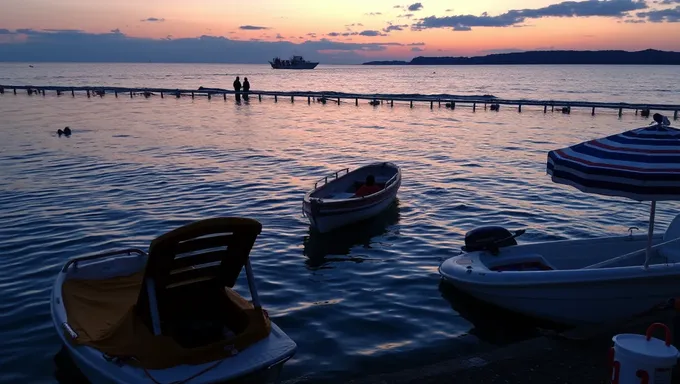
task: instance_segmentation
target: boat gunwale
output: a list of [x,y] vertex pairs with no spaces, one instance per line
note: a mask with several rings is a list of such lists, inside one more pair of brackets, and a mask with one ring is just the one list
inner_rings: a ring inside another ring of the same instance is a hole
[[[303,205],[308,206],[315,202],[324,208],[328,208],[345,205],[349,203],[361,202],[378,197],[383,197],[387,195],[393,190],[400,187],[401,176],[402,174],[401,168],[393,162],[374,162],[376,163],[367,164],[350,171],[349,168],[344,168],[330,175],[333,175],[344,170],[348,170],[348,172],[320,186],[314,188],[306,193],[303,199]],[[363,169],[379,166],[386,165],[396,169],[396,174],[386,182],[386,186],[378,192],[370,195],[359,197],[354,197],[339,199],[332,199],[326,200],[322,198],[312,197],[311,195],[335,183],[351,174],[356,173]],[[383,198],[379,198],[375,201],[383,200]],[[323,177],[316,182],[323,180]]]
[[[636,265],[596,268],[583,268],[530,271],[494,271],[488,268],[480,259],[482,251],[474,252],[465,252],[446,259],[438,267],[438,272],[443,279],[454,284],[464,284],[470,286],[521,287],[580,284],[585,283],[605,283],[623,280],[631,280],[648,279],[652,277],[666,277],[680,271],[680,262],[663,262],[649,265],[647,270],[642,264]],[[453,265],[449,270],[455,273],[442,272],[442,268],[446,263],[451,264],[465,256],[477,262],[477,270],[460,265]],[[604,236],[581,240],[593,241],[604,240],[631,239],[630,235],[622,236]],[[550,241],[522,244],[526,245],[547,244],[556,245],[578,241],[573,239]],[[632,239],[647,239],[647,234],[634,235]],[[654,239],[662,239],[663,233],[654,233]]]

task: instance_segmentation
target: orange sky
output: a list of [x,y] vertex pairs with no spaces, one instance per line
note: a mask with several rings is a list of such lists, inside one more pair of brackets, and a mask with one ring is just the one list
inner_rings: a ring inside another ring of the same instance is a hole
[[[633,50],[651,48],[680,51],[680,22],[622,22],[621,18],[609,16],[583,17],[530,17],[512,26],[497,27],[469,26],[470,31],[453,31],[449,28],[436,28],[414,31],[407,27],[402,31],[393,31],[385,36],[364,36],[358,35],[331,37],[328,33],[381,31],[391,23],[406,26],[416,23],[419,18],[434,16],[480,15],[484,12],[493,17],[504,14],[510,10],[541,10],[560,1],[540,0],[476,0],[419,1],[423,8],[416,11],[405,10],[416,1],[401,3],[397,0],[346,0],[342,1],[282,0],[191,0],[2,0],[3,4],[0,14],[0,29],[77,29],[94,33],[104,33],[117,28],[128,36],[158,38],[194,37],[203,35],[222,36],[238,40],[261,39],[268,41],[286,40],[296,42],[325,38],[340,42],[369,43],[396,42],[405,46],[392,46],[384,51],[361,54],[368,57],[384,57],[407,58],[419,55],[472,55],[501,50],[564,49],[620,49]],[[647,11],[667,8],[680,14],[680,4],[659,5],[649,0]],[[264,30],[243,30],[238,28],[245,25],[268,27]],[[600,0],[623,5],[641,0]],[[164,20],[151,22],[142,20],[151,17]],[[416,47],[405,45],[411,43],[425,43]],[[414,14],[412,18],[398,17],[409,13]],[[633,16],[641,10],[630,12]]]

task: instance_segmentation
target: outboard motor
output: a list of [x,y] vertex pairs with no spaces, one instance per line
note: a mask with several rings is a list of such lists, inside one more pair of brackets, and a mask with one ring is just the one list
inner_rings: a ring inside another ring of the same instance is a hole
[[466,233],[465,238],[465,246],[461,249],[466,252],[470,252],[486,250],[497,256],[500,248],[517,245],[516,237],[522,235],[526,230],[518,230],[513,234],[505,228],[498,226],[486,226],[474,229]]

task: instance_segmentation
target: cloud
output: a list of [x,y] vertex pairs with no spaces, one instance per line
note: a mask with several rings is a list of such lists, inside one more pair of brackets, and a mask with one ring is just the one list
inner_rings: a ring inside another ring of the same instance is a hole
[[394,5],[393,8],[396,9],[401,9],[404,7],[400,5]]
[[409,19],[415,15],[411,13],[406,13],[408,14],[402,14],[397,16],[397,17],[402,18],[409,18]]
[[[652,10],[645,12],[640,12],[636,14],[639,18],[645,19],[650,22],[656,23],[665,22],[671,22],[673,23],[680,22],[680,6],[676,6],[675,8],[662,9],[658,10]],[[680,0],[675,0],[679,2]]]
[[668,5],[675,4],[680,4],[680,0],[663,0],[658,3],[660,4]]
[[422,9],[423,9],[423,5],[419,2],[417,3],[415,3],[409,6],[408,5],[408,10],[412,12],[418,11]]
[[150,18],[143,19],[140,21],[145,22],[164,22],[165,20],[164,18],[148,17]]
[[420,52],[425,51],[422,48],[418,47],[412,47],[411,50],[413,52]]
[[423,42],[414,42],[416,43],[410,43],[406,45],[408,46],[423,46],[427,45]]
[[394,25],[390,23],[388,26],[382,29],[383,32],[388,33],[395,31],[402,31],[406,28],[408,28],[408,25]]
[[365,15],[370,16],[377,16],[382,15],[382,12],[371,12],[369,13],[365,13]]
[[457,25],[453,27],[453,31],[470,31],[472,30],[471,27],[463,25]]
[[594,17],[592,16],[619,18],[626,16],[629,12],[649,8],[644,0],[587,0],[583,1],[566,1],[541,8],[531,9],[512,10],[496,16],[491,16],[485,12],[478,16],[471,14],[439,17],[433,16],[423,18],[411,28],[415,30],[421,30],[431,28],[451,28],[458,31],[469,30],[473,27],[505,27],[514,26],[522,23],[529,19],[538,19],[546,17]]
[[282,39],[277,41],[247,40],[233,40],[225,37],[204,35],[199,37],[187,38],[157,39],[130,37],[116,29],[106,33],[89,33],[77,30],[51,31],[27,29],[4,32],[10,41],[0,40],[0,55],[5,61],[26,62],[54,61],[59,62],[146,62],[150,60],[156,62],[194,63],[198,62],[213,63],[265,63],[273,57],[300,54],[311,60],[317,60],[323,63],[352,64],[365,61],[364,52],[381,52],[392,46],[406,46],[402,43],[390,42],[360,43],[319,39],[292,42]]
[[370,37],[379,36],[387,36],[387,35],[376,30],[365,30],[361,32],[360,31],[359,35],[364,36],[372,36]]
[[281,34],[277,33],[275,37],[277,39],[285,39]]
[[445,12],[452,12],[455,10],[451,9],[446,9]]
[[240,28],[238,29],[245,30],[266,30],[270,29],[270,28],[262,26],[247,25],[243,25],[238,27]]
[[0,28],[0,35],[9,34],[13,33],[10,30],[2,28]]

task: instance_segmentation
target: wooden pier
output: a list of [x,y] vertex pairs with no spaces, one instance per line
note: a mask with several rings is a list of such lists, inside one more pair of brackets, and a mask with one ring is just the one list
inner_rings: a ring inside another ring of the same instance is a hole
[[[408,103],[411,108],[416,104],[429,104],[430,109],[443,106],[452,110],[458,107],[471,107],[473,111],[480,107],[494,111],[500,111],[501,106],[509,106],[521,113],[524,106],[542,107],[544,113],[557,111],[566,114],[571,113],[572,108],[582,108],[590,111],[593,116],[597,109],[618,111],[618,116],[622,116],[624,110],[631,111],[644,117],[649,117],[652,111],[673,112],[673,119],[677,121],[680,110],[680,104],[655,104],[577,101],[561,100],[502,99],[489,96],[460,96],[442,97],[436,96],[406,97],[398,95],[380,94],[358,94],[334,92],[327,93],[307,92],[251,91],[246,94],[250,98],[256,98],[261,102],[264,97],[274,98],[274,102],[278,102],[279,98],[289,98],[292,103],[296,98],[306,100],[308,104],[314,103],[352,103],[358,107],[360,100],[368,100],[370,105],[377,106],[388,103],[391,108],[396,103]],[[209,101],[214,97],[221,97],[226,101],[228,95],[236,95],[236,91],[218,88],[180,89],[158,88],[136,88],[101,86],[82,86],[76,87],[64,86],[0,85],[0,94],[11,92],[16,95],[19,90],[29,95],[46,95],[50,93],[58,96],[67,95],[74,97],[78,94],[86,94],[88,98],[96,96],[103,97],[109,93],[115,97],[130,96],[128,97],[142,96],[148,98],[152,96],[167,97],[206,97]],[[246,93],[240,91],[238,95],[245,98]]]

